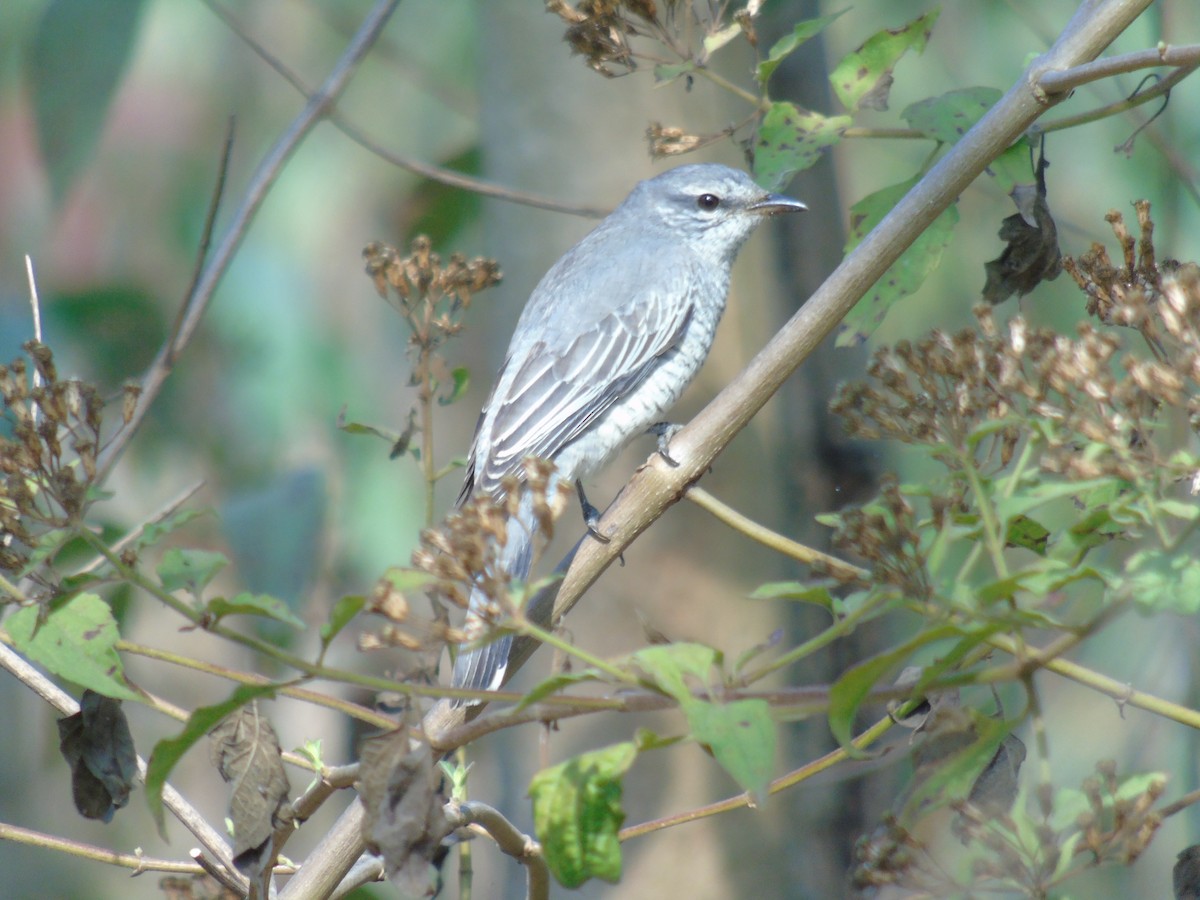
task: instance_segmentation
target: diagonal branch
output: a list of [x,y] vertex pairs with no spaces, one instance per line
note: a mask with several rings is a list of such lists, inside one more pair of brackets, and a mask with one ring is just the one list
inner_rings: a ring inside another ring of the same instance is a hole
[[377,0],[360,28],[335,65],[330,75],[260,162],[249,182],[242,200],[221,240],[184,301],[175,331],[160,349],[141,381],[141,392],[129,423],[117,434],[98,459],[96,484],[103,483],[143,420],[178,358],[189,343],[260,207],[295,150],[320,121],[327,118],[337,97],[345,90],[360,64],[401,0]]
[[705,472],[717,455],[750,420],[908,246],[1000,154],[1066,93],[1050,93],[1041,87],[1041,79],[1092,60],[1150,4],[1150,0],[1085,0],[1049,52],[1035,59],[1002,99],[937,163],[856,248],[748,366],[672,441],[671,455],[681,465],[671,469],[656,455],[627,485],[604,517],[603,530],[611,538],[608,544],[588,540],[580,546],[554,600],[553,621],[566,614],[607,567]]
[[[1040,86],[1041,78],[1093,60],[1151,4],[1151,0],[1083,0],[1050,51],[1034,60],[1005,96],[936,164],[841,264],[798,312],[730,385],[672,440],[671,454],[681,465],[671,469],[655,456],[629,483],[604,516],[604,530],[611,542],[583,541],[576,549],[565,579],[533,601],[547,611],[552,603],[554,622],[567,613],[605,569],[704,473],[714,458],[751,419],[905,249],[999,155],[1066,94],[1053,94]],[[281,895],[282,900],[325,897],[362,851],[362,805],[356,801],[344,814]],[[430,738],[478,713],[482,706],[456,707],[440,702],[427,715],[423,725]],[[507,672],[514,673],[533,648],[515,643]]]
[[[341,132],[365,150],[393,165],[434,182],[480,195],[525,205],[535,208],[598,219],[607,214],[608,210],[557,201],[542,195],[506,188],[478,178],[434,165],[390,150],[376,142],[338,110],[331,107],[326,118]],[[270,67],[301,94],[307,98],[312,93],[302,79],[281,60],[250,35],[242,25],[221,5],[213,0],[204,0],[205,4],[217,16]]]

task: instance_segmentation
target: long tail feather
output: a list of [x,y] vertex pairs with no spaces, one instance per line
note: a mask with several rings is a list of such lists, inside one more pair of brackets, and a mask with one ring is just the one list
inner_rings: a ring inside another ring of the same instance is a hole
[[[501,686],[506,672],[512,640],[512,635],[503,635],[483,644],[472,643],[460,645],[454,667],[451,686],[475,690],[496,690]],[[526,581],[532,565],[533,549],[533,538],[536,528],[524,502],[517,515],[508,523],[506,542],[499,555],[499,564],[513,580]],[[483,625],[480,613],[490,601],[481,590],[473,590],[470,596],[466,626],[468,631]]]

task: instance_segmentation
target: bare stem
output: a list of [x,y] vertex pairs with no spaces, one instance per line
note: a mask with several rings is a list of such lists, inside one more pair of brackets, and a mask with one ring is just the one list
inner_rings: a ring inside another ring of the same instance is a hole
[[[459,172],[442,168],[395,152],[380,145],[331,105],[327,119],[349,139],[374,155],[393,165],[432,181],[485,196],[546,210],[599,219],[607,214],[607,210],[576,204],[561,202],[541,195],[509,189]],[[266,63],[307,99],[313,95],[311,90],[295,72],[250,35],[237,19],[222,6],[212,0],[204,0],[207,6]]]
[[[225,840],[181,794],[168,784],[163,789],[163,802],[176,818],[224,868],[224,876],[240,884],[244,891],[246,882],[233,866],[231,850]],[[7,645],[0,643],[0,664],[44,700],[65,716],[75,715],[79,710],[79,704]],[[139,755],[137,761],[139,775],[144,778],[146,771],[146,761]]]
[[356,70],[401,0],[377,0],[326,80],[260,162],[227,229],[184,302],[175,332],[162,346],[141,381],[141,390],[130,421],[104,450],[97,461],[97,484],[103,482],[137,430],[182,352],[190,342],[222,279],[257,213],[291,156],[316,125],[328,116],[337,97],[345,90]]

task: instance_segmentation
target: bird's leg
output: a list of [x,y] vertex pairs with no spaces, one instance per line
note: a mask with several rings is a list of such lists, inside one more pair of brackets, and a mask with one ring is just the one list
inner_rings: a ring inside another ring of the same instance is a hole
[[[598,526],[600,515],[600,511],[588,501],[580,479],[576,479],[576,486],[585,523],[590,535],[599,542],[605,544],[610,543],[611,538],[599,531]],[[618,554],[619,564],[623,567],[625,563],[623,554]]]
[[610,538],[599,531],[598,526],[600,518],[600,511],[588,501],[581,480],[576,478],[576,487],[585,524],[591,536],[600,542],[606,544],[610,542]]
[[670,467],[678,467],[679,463],[669,454],[669,445],[672,438],[683,426],[677,423],[665,422],[659,422],[651,425],[646,432],[657,436],[657,450],[659,454]]

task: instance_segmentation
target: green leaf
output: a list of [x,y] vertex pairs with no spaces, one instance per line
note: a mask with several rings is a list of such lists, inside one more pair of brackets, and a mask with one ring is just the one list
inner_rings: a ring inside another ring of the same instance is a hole
[[624,819],[621,779],[636,759],[637,749],[633,743],[625,742],[587,753],[540,772],[533,778],[530,788],[535,829],[549,867],[559,882],[567,888],[578,888],[593,876],[615,884],[621,877],[621,858],[618,831]]
[[438,580],[436,576],[420,570],[396,566],[392,566],[387,569],[381,578],[388,582],[393,588],[401,593],[419,591],[434,583]]
[[228,565],[228,560],[222,553],[199,550],[172,548],[166,551],[157,568],[157,573],[164,589],[168,591],[186,589],[198,595],[218,572]]
[[541,682],[522,697],[512,711],[516,712],[542,700],[563,688],[576,683],[599,680],[601,674],[593,668],[580,671],[559,673]]
[[953,626],[943,625],[920,633],[892,650],[858,663],[840,676],[830,689],[828,718],[832,734],[842,747],[855,757],[863,757],[852,745],[854,723],[859,708],[877,682],[889,672],[908,660],[915,651],[931,643],[960,636],[959,630]]
[[740,23],[734,22],[716,32],[706,35],[703,41],[705,55],[710,55],[744,32]]
[[46,7],[35,31],[25,73],[31,88],[35,122],[42,158],[47,168],[55,203],[60,205],[76,176],[89,162],[97,146],[113,96],[133,51],[143,0],[114,0],[83,2],[76,0],[53,0]]
[[733,778],[740,787],[752,795],[759,806],[765,802],[767,788],[773,772],[776,741],[776,731],[768,702],[760,699],[748,699],[725,703],[712,703],[692,698],[682,707],[694,738],[709,749],[717,761]]
[[1006,194],[1010,194],[1017,185],[1032,185],[1036,183],[1036,177],[1033,171],[1031,147],[1027,138],[1021,137],[990,163],[985,171],[996,179],[997,186]]
[[335,602],[328,621],[320,626],[319,635],[322,645],[322,656],[334,639],[345,627],[364,607],[367,598],[361,595],[347,595]]
[[1126,563],[1127,587],[1132,598],[1140,605],[1155,612],[1170,611],[1185,615],[1193,615],[1200,612],[1200,561],[1189,555],[1175,551],[1145,550],[1133,555]]
[[874,35],[856,50],[842,59],[830,74],[829,79],[838,98],[847,109],[853,112],[865,108],[885,110],[892,80],[892,70],[901,57],[910,49],[919,53],[923,51],[940,11],[935,10],[899,28],[881,31]]
[[821,607],[833,613],[835,601],[827,585],[790,581],[764,583],[748,595],[749,599],[786,599],[810,603]]
[[[836,341],[837,347],[861,344],[874,332],[894,303],[917,290],[928,276],[940,265],[942,255],[951,238],[959,217],[956,204],[945,209],[916,239],[858,302],[844,320]],[[851,208],[851,232],[846,249],[848,253],[874,228],[919,179],[914,179],[882,189],[861,200]]]
[[274,683],[261,685],[239,685],[227,700],[211,706],[197,708],[189,717],[182,732],[177,737],[160,740],[155,746],[148,761],[145,784],[147,802],[160,834],[165,838],[165,827],[162,800],[162,791],[173,768],[186,752],[227,716],[243,706],[259,698],[273,696],[280,686]]
[[1049,530],[1032,518],[1022,515],[1014,518],[1008,522],[1005,540],[1008,547],[1022,547],[1042,556],[1046,555],[1047,542],[1050,534]]
[[958,708],[957,714],[970,721],[970,729],[960,735],[945,736],[960,743],[949,752],[939,753],[936,759],[914,773],[914,788],[906,799],[900,815],[902,822],[911,823],[931,802],[941,806],[954,800],[967,798],[980,775],[996,755],[997,748],[1013,728],[1010,723],[989,717],[969,708]]
[[1188,502],[1169,499],[1164,499],[1157,502],[1156,509],[1162,513],[1187,522],[1193,522],[1200,513],[1200,505],[1194,502]]
[[206,610],[219,620],[222,616],[239,614],[266,617],[286,624],[304,631],[306,624],[293,614],[287,604],[278,598],[263,594],[257,595],[243,592],[231,599],[216,598],[206,603]]
[[39,608],[34,605],[20,609],[5,621],[4,628],[12,640],[15,649],[56,675],[82,687],[115,699],[140,701],[144,698],[128,684],[123,672],[123,664],[115,646],[121,636],[108,604],[96,594],[83,593],[48,613],[44,621],[38,624]]
[[211,514],[211,509],[203,508],[190,508],[179,510],[160,521],[145,525],[141,533],[132,545],[139,553],[144,550],[157,544],[169,534],[191,521],[202,516]]
[[667,645],[647,647],[632,654],[628,659],[637,670],[663,692],[675,698],[679,703],[684,704],[695,699],[687,679],[691,678],[706,686],[710,683],[714,667],[721,663],[721,654],[712,648],[694,643],[675,643]]
[[830,15],[798,22],[791,33],[778,40],[771,48],[766,59],[757,66],[756,79],[764,84],[782,61],[802,44],[818,34],[831,23],[848,10],[842,10]]
[[469,370],[465,367],[457,367],[452,370],[451,376],[453,381],[452,387],[448,395],[438,398],[439,405],[448,406],[462,398],[468,389],[469,383]]
[[789,102],[771,103],[756,136],[754,151],[754,169],[756,181],[768,190],[777,190],[798,172],[807,169],[816,163],[825,149],[840,141],[842,134],[853,122],[849,116],[826,117],[814,112],[804,111]]
[[685,74],[689,74],[695,70],[695,65],[693,61],[689,60],[679,64],[664,64],[656,65],[654,69],[654,76],[657,84],[666,84],[674,81]]
[[912,104],[901,113],[901,117],[913,128],[927,137],[942,143],[955,144],[1001,97],[1003,93],[999,89],[988,87],[959,88]]
[[1055,559],[1046,559],[1041,561],[1023,577],[1023,588],[1035,597],[1045,597],[1078,581],[1096,581],[1101,587],[1109,586],[1110,579],[1102,570],[1090,565],[1071,565]]
[[634,737],[634,742],[639,752],[668,747],[678,743],[682,740],[682,736],[661,736],[645,728],[637,728]]

